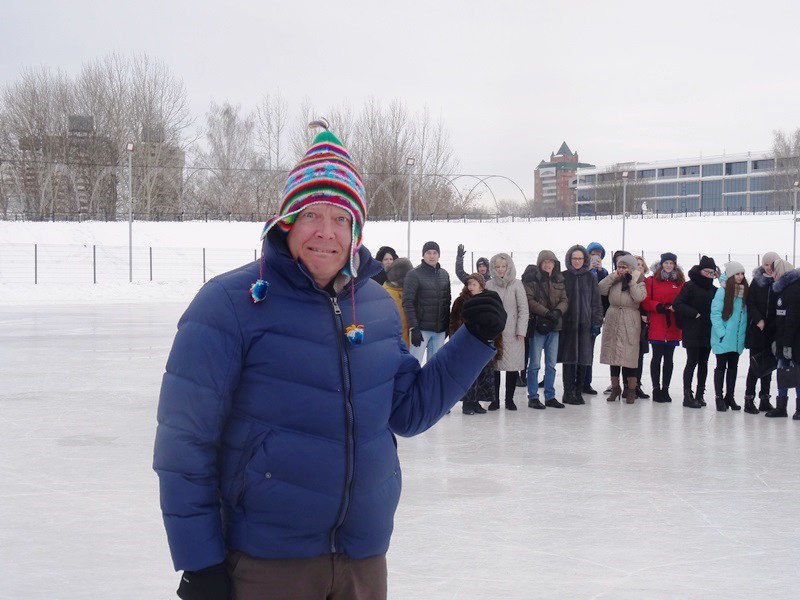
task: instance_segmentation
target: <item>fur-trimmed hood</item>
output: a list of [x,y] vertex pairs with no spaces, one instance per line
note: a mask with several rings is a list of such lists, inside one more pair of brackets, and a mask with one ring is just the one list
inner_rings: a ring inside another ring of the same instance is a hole
[[[576,244],[569,248],[565,255],[565,269],[573,274],[578,275],[589,272],[590,266],[589,254],[586,248],[580,244]],[[584,263],[580,269],[576,269],[572,266],[570,258],[572,254],[575,250],[580,250],[584,256]]]
[[757,287],[768,287],[774,284],[775,282],[774,278],[767,275],[763,266],[759,266],[753,270],[750,285]]
[[[508,286],[512,281],[516,279],[516,270],[513,260],[509,254],[502,252],[492,256],[489,265],[489,272],[492,280],[502,287]],[[495,263],[501,259],[507,262],[508,267],[504,278],[500,278],[495,269]]]
[[786,273],[775,282],[773,286],[773,290],[776,294],[780,294],[790,285],[794,283],[800,279],[800,269],[795,269]]

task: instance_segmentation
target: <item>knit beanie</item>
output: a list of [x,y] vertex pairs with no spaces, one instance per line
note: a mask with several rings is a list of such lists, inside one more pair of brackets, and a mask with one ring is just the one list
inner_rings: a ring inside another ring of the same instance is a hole
[[629,254],[624,254],[626,255],[619,256],[617,260],[617,266],[626,265],[630,271],[635,271],[638,267],[638,263],[635,257]]
[[772,265],[777,260],[781,258],[777,253],[773,251],[769,251],[763,255],[761,262],[761,266],[768,265]]
[[592,252],[599,251],[601,254],[601,259],[604,259],[606,252],[604,248],[600,243],[596,242],[591,242],[586,248],[587,254],[592,254]]
[[700,260],[698,265],[700,270],[709,269],[717,270],[717,266],[713,258],[703,255]]
[[725,264],[725,273],[728,278],[734,277],[737,273],[744,273],[745,271],[744,266],[740,263],[736,261],[732,261]]
[[414,267],[408,258],[397,258],[387,270],[386,273],[387,280],[393,284],[398,285],[402,285],[407,274]]
[[378,250],[375,256],[376,260],[381,261],[388,253],[394,260],[398,260],[398,256],[396,252],[392,247],[386,246],[381,246]]
[[424,255],[427,251],[431,250],[435,250],[437,253],[441,254],[439,244],[433,241],[427,241],[423,246],[422,251],[422,255]]
[[488,271],[489,267],[489,263],[488,258],[484,257],[481,257],[476,260],[476,268],[481,265],[484,265],[487,269]]
[[352,235],[349,264],[342,271],[346,276],[355,277],[357,272],[354,258],[362,242],[362,233],[367,214],[364,184],[347,151],[337,137],[329,131],[329,125],[326,119],[320,119],[309,124],[308,129],[320,128],[324,129],[316,137],[307,152],[290,173],[281,200],[278,215],[268,220],[262,230],[261,239],[264,240],[272,227],[277,225],[284,233],[288,233],[299,213],[310,205],[322,203],[340,207],[348,211],[352,218]]
[[773,267],[774,277],[776,281],[786,273],[790,271],[794,270],[794,265],[786,260],[778,258],[773,262]]
[[674,262],[677,264],[677,255],[671,252],[666,252],[662,254],[661,255],[660,260],[660,264],[663,264],[665,261],[669,260]]

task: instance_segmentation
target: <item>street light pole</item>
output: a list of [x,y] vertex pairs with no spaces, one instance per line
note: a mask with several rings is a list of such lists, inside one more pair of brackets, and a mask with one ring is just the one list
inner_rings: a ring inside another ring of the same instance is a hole
[[128,185],[129,209],[128,213],[129,235],[129,282],[132,283],[132,217],[133,213],[132,208],[132,156],[134,149],[134,143],[128,142],[126,148],[128,159]]
[[408,212],[407,235],[407,255],[410,260],[411,258],[411,232],[412,210],[412,173],[415,162],[415,157],[407,157],[406,164],[408,175],[408,191],[407,208]]
[[792,264],[794,265],[796,262],[796,250],[797,228],[797,210],[798,190],[800,187],[800,181],[795,181],[793,184],[793,252],[793,259]]
[[625,250],[626,226],[627,207],[626,202],[626,195],[628,176],[628,171],[622,172],[623,184],[623,192],[622,215],[622,244],[621,249]]

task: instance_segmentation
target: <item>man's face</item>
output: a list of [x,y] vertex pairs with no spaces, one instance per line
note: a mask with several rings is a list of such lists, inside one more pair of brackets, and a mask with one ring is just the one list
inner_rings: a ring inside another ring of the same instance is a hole
[[387,253],[388,254],[385,254],[381,262],[382,262],[383,267],[385,271],[386,270],[393,264],[394,260],[393,256],[391,254]]
[[314,204],[299,213],[287,236],[287,242],[291,254],[295,261],[299,259],[320,287],[326,287],[342,269],[349,260],[352,232],[352,218],[349,212],[339,207],[327,204]]
[[488,271],[488,267],[483,263],[481,263],[477,265],[477,272],[482,275],[486,275]]
[[439,259],[439,252],[435,250],[431,249],[426,251],[423,255],[423,259],[425,263],[434,268],[438,263]]

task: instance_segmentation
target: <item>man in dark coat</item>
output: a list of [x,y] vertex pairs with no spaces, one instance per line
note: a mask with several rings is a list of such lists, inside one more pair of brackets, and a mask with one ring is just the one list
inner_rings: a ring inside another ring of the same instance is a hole
[[440,247],[435,241],[429,241],[424,244],[422,251],[422,262],[407,275],[404,283],[402,299],[403,308],[406,315],[411,345],[410,352],[421,363],[427,350],[429,361],[443,345],[448,331],[451,299],[451,291],[449,273],[439,265]]
[[[469,275],[464,269],[464,257],[466,252],[463,244],[459,244],[457,248],[457,252],[455,270],[456,274],[460,281],[466,285]],[[488,282],[491,278],[489,267],[489,260],[485,257],[479,257],[475,262],[476,272],[483,276],[484,282]]]
[[[608,271],[602,266],[602,261],[606,254],[605,248],[598,242],[592,241],[586,247],[589,257],[590,272],[594,274],[597,280],[598,284],[609,275]],[[587,368],[584,379],[582,382],[582,393],[596,396],[597,392],[591,385],[593,377],[593,368],[591,364]],[[603,315],[608,310],[609,306],[607,297],[601,295],[601,303],[603,310]],[[610,386],[607,391],[610,392]],[[595,339],[592,340],[594,345]]]
[[[711,350],[711,305],[717,289],[713,281],[720,273],[713,259],[703,255],[699,263],[689,270],[688,279],[674,300],[672,306],[679,324],[682,328],[682,343],[687,353],[687,361],[683,374],[684,406],[690,408],[700,408],[706,405],[704,398],[705,385],[707,377],[708,363]],[[697,371],[697,386],[694,395],[691,390],[695,367]]]
[[454,333],[450,344],[422,368],[408,352],[401,335],[399,314],[392,298],[371,278],[382,267],[360,243],[366,212],[363,183],[337,137],[324,130],[289,176],[279,214],[264,227],[261,259],[218,277],[204,285],[180,320],[162,383],[154,457],[161,488],[161,506],[174,568],[183,571],[178,596],[185,600],[217,600],[263,598],[387,598],[386,558],[402,481],[394,435],[413,436],[433,426],[462,396],[496,351],[487,341],[503,331],[506,317],[498,298],[470,299],[462,310],[463,327]]
[[[778,359],[778,368],[787,368],[793,363],[800,361],[800,269],[796,270],[791,263],[779,258],[772,263],[775,279],[773,290],[775,297],[775,339],[772,344],[772,351]],[[776,407],[764,414],[768,417],[787,417],[788,389],[779,388],[776,398]],[[796,389],[796,410],[793,416],[793,420],[800,420],[800,385]]]
[[[750,351],[751,358],[759,355],[770,348],[775,336],[774,324],[774,308],[772,304],[774,300],[772,289],[774,281],[772,265],[780,256],[774,252],[766,252],[762,259],[762,266],[754,269],[746,300],[748,312],[748,325],[745,337],[745,345]],[[751,360],[746,380],[744,411],[750,414],[757,414],[762,411],[766,412],[774,408],[770,403],[770,390],[772,375],[771,370],[760,378],[761,384],[759,398],[759,405],[756,409],[755,402],[756,384],[759,379],[759,373]]]
[[568,250],[565,258],[566,268],[563,272],[569,305],[567,311],[562,317],[562,330],[559,337],[558,362],[563,363],[563,378],[564,390],[563,403],[577,405],[585,403],[581,393],[581,384],[585,379],[586,368],[593,363],[593,340],[599,335],[603,320],[603,313],[597,279],[590,269],[588,252],[582,245],[575,245]]

